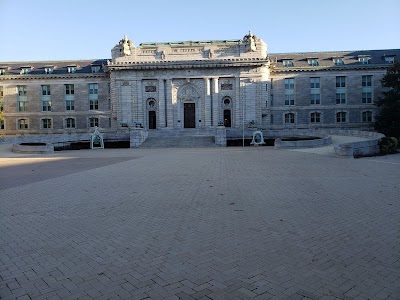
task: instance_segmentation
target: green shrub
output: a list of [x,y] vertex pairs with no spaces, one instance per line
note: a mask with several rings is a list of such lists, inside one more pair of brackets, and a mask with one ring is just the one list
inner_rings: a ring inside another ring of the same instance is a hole
[[385,155],[387,154],[396,153],[397,151],[398,144],[398,140],[394,137],[383,137],[379,142],[380,150],[381,154]]

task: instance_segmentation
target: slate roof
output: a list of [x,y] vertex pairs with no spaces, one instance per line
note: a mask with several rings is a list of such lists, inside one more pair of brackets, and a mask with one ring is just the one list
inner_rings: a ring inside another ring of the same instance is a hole
[[[83,74],[92,73],[91,66],[99,66],[106,65],[107,61],[106,59],[97,59],[95,60],[84,60],[52,61],[20,62],[0,62],[0,69],[5,69],[5,75],[17,75],[21,74],[21,69],[25,67],[31,67],[31,71],[26,75],[41,75],[46,74],[44,69],[49,67],[53,68],[52,75],[56,74],[68,74],[68,66],[76,66],[76,72],[72,74]],[[99,73],[105,73],[101,67]]]
[[[317,58],[320,66],[332,67],[336,67],[333,61],[333,58],[343,58],[344,66],[359,66],[364,65],[359,61],[359,57],[370,57],[369,65],[391,65],[385,60],[385,56],[394,56],[395,61],[400,61],[400,49],[386,49],[384,50],[366,50],[346,51],[324,52],[287,53],[269,53],[268,56],[271,61],[271,64],[278,68],[285,68],[290,69],[303,68],[307,67],[312,68],[308,63],[308,59]],[[283,67],[283,60],[293,60],[293,66],[289,67]]]

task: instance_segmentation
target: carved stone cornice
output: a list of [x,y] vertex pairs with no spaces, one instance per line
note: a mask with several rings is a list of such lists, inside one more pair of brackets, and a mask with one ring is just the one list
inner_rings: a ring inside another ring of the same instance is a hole
[[278,67],[270,66],[270,71],[274,73],[282,73],[303,72],[327,71],[338,71],[359,70],[363,70],[382,69],[386,69],[391,66],[389,66],[384,64],[376,64],[372,65],[352,65],[330,66],[324,66],[302,67]]
[[77,74],[73,73],[75,74],[40,74],[30,75],[25,74],[19,75],[15,74],[11,75],[2,75],[0,76],[0,80],[41,80],[60,79],[93,78],[107,78],[110,76],[106,73],[93,73],[81,74]]

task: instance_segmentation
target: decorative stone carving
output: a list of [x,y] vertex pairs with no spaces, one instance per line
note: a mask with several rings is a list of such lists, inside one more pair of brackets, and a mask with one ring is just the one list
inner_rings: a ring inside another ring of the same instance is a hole
[[196,87],[193,84],[189,83],[180,87],[178,90],[177,96],[179,100],[184,101],[197,101],[199,98],[200,100],[200,94]]
[[243,44],[244,42],[246,52],[253,52],[257,50],[256,45],[256,41],[259,39],[249,31],[249,34],[245,35],[243,39]]
[[121,54],[123,56],[130,56],[132,52],[131,50],[135,47],[132,41],[128,39],[126,35],[125,35],[123,39],[119,41],[119,45]]

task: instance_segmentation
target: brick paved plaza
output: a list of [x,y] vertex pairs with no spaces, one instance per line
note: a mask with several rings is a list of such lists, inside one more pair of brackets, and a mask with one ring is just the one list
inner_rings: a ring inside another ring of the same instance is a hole
[[68,151],[42,156],[9,154],[0,159],[0,295],[2,299],[291,299],[400,299],[400,154],[390,156],[358,159],[347,159],[298,151],[276,150],[271,147],[239,148],[199,149],[115,149]]

